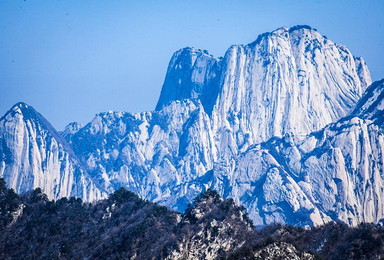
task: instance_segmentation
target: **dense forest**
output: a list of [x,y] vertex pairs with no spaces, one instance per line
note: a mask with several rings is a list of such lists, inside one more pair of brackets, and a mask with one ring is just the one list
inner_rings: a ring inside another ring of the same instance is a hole
[[5,181],[0,178],[0,258],[33,259],[98,259],[102,258],[115,259],[263,259],[267,258],[316,259],[379,259],[384,257],[384,230],[380,225],[365,223],[355,227],[350,227],[342,223],[329,223],[323,226],[307,228],[275,224],[256,229],[241,206],[236,205],[232,199],[222,199],[215,190],[208,190],[196,198],[183,214],[168,209],[140,198],[135,194],[122,188],[111,194],[109,198],[95,203],[84,203],[79,199],[74,198],[51,201],[38,188],[20,196],[6,187]]

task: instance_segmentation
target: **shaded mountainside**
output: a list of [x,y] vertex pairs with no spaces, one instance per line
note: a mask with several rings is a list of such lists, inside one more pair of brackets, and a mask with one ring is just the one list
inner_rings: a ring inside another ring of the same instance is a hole
[[49,201],[46,196],[38,189],[28,193],[21,197],[17,196],[10,190],[5,192],[3,187],[1,197],[2,222],[8,225],[1,225],[0,252],[0,258],[36,259],[69,258],[105,258],[109,257],[117,259],[122,257],[126,258],[149,259],[153,256],[161,257],[166,254],[165,249],[167,244],[171,245],[176,242],[173,233],[173,229],[178,221],[179,214],[168,210],[164,207],[139,199],[137,195],[123,189],[117,190],[107,200],[103,200],[93,205],[84,203],[80,199],[70,198],[72,199],[63,198],[57,201]]
[[140,199],[137,195],[122,188],[110,194],[109,198],[93,204],[86,203],[74,198],[51,201],[38,188],[22,196],[18,195],[11,189],[7,189],[4,181],[0,178],[0,258],[35,259],[107,258],[113,259],[290,259],[378,259],[384,256],[384,231],[381,226],[365,224],[352,228],[340,223],[329,223],[323,226],[310,229],[290,226],[271,225],[256,231],[243,208],[235,205],[232,199],[223,200],[216,191],[208,190],[196,198],[183,215],[169,210],[165,207]]

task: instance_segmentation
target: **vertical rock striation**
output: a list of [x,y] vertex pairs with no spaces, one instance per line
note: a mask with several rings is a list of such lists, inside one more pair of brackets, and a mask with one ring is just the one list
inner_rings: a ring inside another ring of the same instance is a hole
[[257,226],[277,222],[304,225],[317,225],[333,220],[341,220],[352,225],[365,221],[380,221],[383,217],[382,142],[382,82],[372,84],[367,66],[362,58],[354,57],[347,48],[332,42],[308,26],[296,26],[291,28],[284,27],[261,35],[252,44],[231,46],[223,58],[214,58],[205,51],[188,48],[176,52],[172,57],[155,111],[139,113],[113,112],[101,113],[83,127],[73,122],[61,133],[65,140],[44,120],[27,120],[19,105],[0,120],[1,156],[0,175],[6,178],[7,183],[21,192],[39,186],[52,198],[73,195],[91,200],[101,197],[103,189],[110,192],[123,186],[145,198],[182,211],[194,197],[209,188],[217,189],[224,198],[230,196],[245,206]]
[[74,196],[89,201],[102,198],[106,194],[101,187],[96,185],[88,175],[67,143],[45,119],[31,107],[24,103],[18,103],[0,119],[0,141],[1,145],[0,154],[0,176],[4,178],[9,187],[20,193],[39,187],[47,194],[50,199],[56,199],[62,197],[69,197]]

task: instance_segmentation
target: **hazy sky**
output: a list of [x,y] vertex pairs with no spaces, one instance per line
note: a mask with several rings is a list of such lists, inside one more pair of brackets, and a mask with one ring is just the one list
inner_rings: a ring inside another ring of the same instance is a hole
[[96,113],[110,110],[136,112],[154,109],[163,83],[169,60],[176,50],[188,46],[205,49],[215,56],[223,56],[228,47],[233,44],[247,44],[256,39],[258,34],[276,29],[282,26],[293,26],[299,24],[307,24],[317,29],[332,41],[347,46],[355,56],[363,56],[369,66],[373,80],[384,78],[384,1],[355,0],[281,1],[276,0],[256,1],[227,0],[208,1],[176,1],[160,0],[156,1],[70,0],[55,1],[51,0],[40,1],[36,0],[0,0],[0,117],[17,102],[23,101],[34,107],[60,131],[71,121],[77,121],[84,124],[90,121]]

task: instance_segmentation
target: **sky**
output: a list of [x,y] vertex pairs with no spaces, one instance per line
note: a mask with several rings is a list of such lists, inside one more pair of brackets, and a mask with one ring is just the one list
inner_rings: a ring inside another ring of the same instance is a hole
[[63,130],[68,123],[75,121],[85,124],[91,121],[95,114],[111,110],[117,111],[138,112],[154,110],[163,83],[170,58],[175,51],[188,46],[207,50],[215,56],[223,56],[228,48],[234,44],[246,44],[255,40],[259,34],[271,31],[283,26],[289,27],[300,24],[306,24],[315,28],[333,42],[345,45],[356,56],[362,56],[367,63],[373,80],[384,78],[384,1],[358,0],[304,0],[300,1],[288,0],[230,0],[207,0],[201,1],[165,0],[159,1],[101,0],[0,0],[0,116],[4,115],[15,103],[22,101],[32,106],[45,117],[58,130]]

